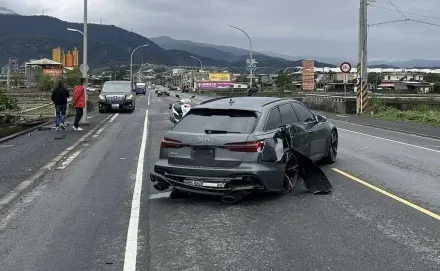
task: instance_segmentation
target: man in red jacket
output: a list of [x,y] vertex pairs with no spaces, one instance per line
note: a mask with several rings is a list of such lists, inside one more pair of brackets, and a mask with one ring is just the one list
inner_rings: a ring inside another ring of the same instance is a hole
[[74,122],[73,129],[77,131],[82,131],[83,129],[79,127],[79,123],[83,115],[83,110],[86,106],[85,101],[85,90],[83,85],[86,79],[82,78],[81,79],[80,84],[75,87],[72,99],[73,101],[73,106],[75,109],[76,113]]

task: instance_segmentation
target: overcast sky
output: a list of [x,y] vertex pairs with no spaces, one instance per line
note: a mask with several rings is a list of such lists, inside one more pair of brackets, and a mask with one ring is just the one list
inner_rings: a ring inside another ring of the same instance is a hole
[[[202,0],[89,0],[89,22],[99,23],[101,18],[104,24],[113,24],[136,32],[147,37],[164,36],[201,42],[230,45],[248,49],[248,41],[241,32],[228,27],[229,23],[244,29],[251,37],[256,50],[264,50],[296,56],[322,56],[355,59],[357,55],[357,33],[359,0],[220,0],[216,1]],[[402,60],[418,58],[440,59],[440,0],[391,0],[394,5],[405,14],[406,18],[436,24],[435,26],[408,21],[408,22],[393,23],[370,27],[368,46],[370,60]],[[69,21],[78,22],[83,21],[83,0],[0,0],[0,5],[24,15],[41,14],[44,8],[45,14]],[[388,0],[375,0],[368,10],[369,24],[405,19]]]

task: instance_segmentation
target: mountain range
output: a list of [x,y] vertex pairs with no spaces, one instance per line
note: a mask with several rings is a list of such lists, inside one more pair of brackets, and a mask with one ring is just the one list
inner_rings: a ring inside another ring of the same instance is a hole
[[[198,61],[190,56],[195,56],[201,60],[204,66],[231,67],[244,67],[245,61],[249,56],[249,50],[225,45],[219,45],[182,40],[178,40],[165,36],[155,37],[150,39],[138,34],[113,25],[88,24],[88,62],[91,67],[98,67],[125,64],[129,63],[131,50],[140,45],[149,44],[148,48],[143,48],[137,51],[134,59],[134,63],[144,62],[167,65],[198,66]],[[17,57],[21,61],[43,57],[51,58],[52,48],[60,47],[66,50],[71,50],[75,47],[82,49],[82,39],[81,34],[67,31],[67,27],[82,30],[83,24],[67,22],[48,16],[22,16],[9,9],[0,7],[0,64],[6,62],[9,57]],[[253,52],[254,57],[258,63],[257,67],[267,67],[277,69],[302,65],[302,59],[315,59],[315,67],[332,67],[337,66],[344,61],[348,61],[354,64],[357,60],[340,59],[336,57],[294,56],[268,51]],[[383,68],[400,67],[406,68],[417,67],[440,67],[440,60],[432,60],[416,59],[405,61],[369,61],[369,67],[379,67]]]
[[[204,66],[231,67],[245,67],[245,58],[248,58],[248,50],[240,49],[243,54],[231,54],[221,50],[234,47],[222,46],[217,47],[221,49],[207,48],[208,53],[198,52],[185,47],[175,48],[164,48],[156,44],[153,40],[113,25],[88,24],[88,61],[90,68],[130,63],[130,51],[140,45],[149,44],[148,47],[139,49],[135,54],[134,63],[145,62],[156,64],[171,65],[198,66],[199,62],[190,56],[195,56],[201,60]],[[82,46],[82,38],[81,33],[66,31],[70,28],[82,30],[83,24],[67,22],[48,16],[21,16],[11,10],[0,8],[3,12],[0,16],[0,63],[5,63],[9,57],[17,57],[21,62],[37,58],[51,58],[52,49],[60,47],[66,50],[71,50],[75,47],[81,50]],[[259,66],[279,69],[291,66],[301,66],[301,60],[291,61],[266,55],[258,55]],[[325,63],[316,63],[316,66],[329,66]],[[210,54],[214,49],[215,55]]]

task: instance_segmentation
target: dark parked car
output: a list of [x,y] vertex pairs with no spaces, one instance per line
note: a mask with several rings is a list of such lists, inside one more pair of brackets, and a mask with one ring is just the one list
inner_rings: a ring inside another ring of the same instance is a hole
[[133,112],[135,109],[135,96],[132,91],[131,82],[129,81],[108,81],[104,83],[101,93],[99,97],[99,113],[103,113],[109,111],[117,110],[118,111],[124,111]]
[[136,87],[135,91],[136,95],[141,94],[146,95],[147,89],[146,87]]
[[[297,175],[291,179],[287,162],[279,163],[274,161],[276,136],[280,131],[280,127],[284,127],[284,134],[288,135],[284,146],[293,148],[299,164],[305,165],[304,170],[308,170],[317,181],[328,182],[325,176],[314,163],[320,159],[332,164],[336,159],[338,144],[338,132],[336,127],[323,116],[314,114],[303,104],[295,100],[264,97],[237,97],[235,98],[219,98],[204,102],[194,107],[166,134],[161,143],[159,158],[150,174],[151,181],[157,183],[153,186],[158,190],[164,190],[172,186],[174,190],[223,196],[224,202],[233,201],[228,195],[233,195],[237,197],[237,193],[259,191],[290,192],[296,181]],[[326,183],[327,187],[331,187],[330,183]],[[313,175],[313,171],[319,173]]]

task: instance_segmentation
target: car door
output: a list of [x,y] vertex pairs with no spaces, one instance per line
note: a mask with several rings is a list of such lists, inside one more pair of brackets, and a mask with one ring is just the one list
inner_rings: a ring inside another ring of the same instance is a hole
[[315,116],[307,107],[300,103],[294,102],[292,105],[300,120],[304,126],[308,133],[308,138],[310,142],[310,153],[309,157],[313,160],[317,160],[324,156],[326,149],[326,140],[327,140],[324,128],[322,124],[316,120]]
[[279,110],[280,112],[282,125],[290,125],[290,133],[292,137],[291,140],[292,147],[296,150],[301,152],[308,157],[310,154],[310,145],[309,134],[304,125],[300,121],[291,104],[287,103],[279,106]]

